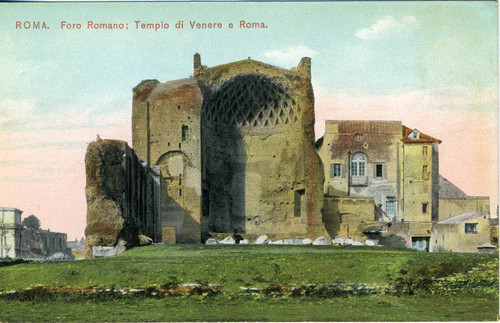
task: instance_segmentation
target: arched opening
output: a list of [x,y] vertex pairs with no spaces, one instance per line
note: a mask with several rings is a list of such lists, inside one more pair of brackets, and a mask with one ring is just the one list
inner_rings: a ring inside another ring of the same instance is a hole
[[351,176],[355,177],[356,176],[366,176],[366,158],[365,154],[361,152],[354,153],[351,159]]

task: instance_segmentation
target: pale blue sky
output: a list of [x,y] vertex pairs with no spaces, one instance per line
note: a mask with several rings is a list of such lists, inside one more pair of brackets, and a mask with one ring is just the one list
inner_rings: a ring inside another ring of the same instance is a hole
[[[83,235],[85,213],[83,161],[86,145],[98,132],[104,138],[129,140],[132,88],[144,79],[172,80],[191,76],[193,53],[200,52],[203,64],[210,67],[250,57],[263,62],[287,68],[296,66],[303,55],[312,57],[312,74],[316,100],[317,134],[321,134],[324,119],[395,119],[441,139],[441,171],[469,194],[496,196],[497,152],[498,59],[497,4],[493,2],[342,2],[182,3],[0,3],[0,139],[0,206],[18,207],[29,213],[39,213],[45,227],[60,225],[52,218],[77,217],[76,226]],[[89,19],[96,22],[129,23],[128,31],[85,30]],[[135,30],[135,20],[146,22],[168,22],[171,28],[166,31]],[[15,30],[15,21],[46,21],[50,30]],[[224,23],[224,30],[191,30],[189,20]],[[265,22],[267,29],[239,29],[238,23],[241,19],[252,22]],[[82,24],[82,30],[60,30],[61,21]],[[53,207],[56,194],[67,194],[68,206]],[[457,142],[456,137],[461,130],[468,134],[469,141]],[[38,191],[51,192],[63,186],[60,192],[37,197]],[[179,20],[184,20],[184,30],[177,30],[172,27]],[[491,153],[478,159],[476,147]],[[464,158],[463,167],[455,166],[457,158]],[[494,121],[493,125],[484,125],[483,120]],[[236,24],[233,29],[226,28],[229,22]],[[429,115],[428,119],[419,119],[419,114]]]
[[[336,91],[375,95],[446,86],[488,86],[494,83],[496,60],[497,38],[491,36],[496,34],[496,2],[440,2],[436,3],[402,2],[368,3],[364,2],[332,3],[317,2],[310,3],[141,3],[3,4],[1,16],[2,50],[7,46],[8,59],[15,58],[16,64],[7,65],[16,69],[3,78],[2,95],[24,95],[27,91],[34,97],[57,103],[83,103],[110,92],[110,86],[124,94],[142,78],[157,78],[161,81],[184,77],[189,74],[193,52],[200,52],[204,64],[212,66],[249,57],[266,60],[262,53],[295,45],[305,46],[313,51],[313,78]],[[259,30],[232,29],[200,31],[189,30],[188,20],[232,22],[236,23],[241,19],[266,22],[270,28]],[[88,21],[129,22],[129,31],[76,31],[60,30],[59,25],[62,20],[84,24]],[[184,30],[153,31],[133,30],[134,20],[174,23],[179,20],[185,20]],[[358,38],[355,33],[369,28],[385,17],[390,17],[387,29],[368,39]],[[17,30],[13,28],[17,20],[45,20],[51,31],[37,30]],[[297,62],[280,62],[276,59],[272,62],[287,67],[295,66]],[[75,87],[81,91],[75,97]]]

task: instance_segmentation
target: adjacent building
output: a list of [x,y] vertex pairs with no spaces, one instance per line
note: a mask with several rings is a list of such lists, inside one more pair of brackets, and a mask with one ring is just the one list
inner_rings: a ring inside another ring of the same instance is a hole
[[[325,168],[325,177],[324,192],[327,198],[334,197],[338,198],[355,197],[372,198],[377,210],[381,210],[384,216],[376,216],[375,211],[371,217],[372,222],[385,218],[390,222],[404,223],[404,237],[408,245],[420,246],[419,248],[428,249],[432,224],[438,218],[439,188],[439,166],[438,151],[440,141],[417,130],[406,127],[399,121],[340,121],[328,120],[325,126],[325,134],[317,143],[317,148]],[[324,214],[327,216],[339,217],[341,213],[350,213],[349,208],[345,210],[342,206],[337,214]],[[345,202],[338,205],[347,205]]]
[[[449,250],[465,252],[477,251],[477,242],[485,240],[481,221],[477,223],[482,229],[475,234],[460,235],[460,229],[449,230],[450,226],[444,220],[453,218],[453,224],[460,219],[463,213],[481,214],[483,218],[489,218],[489,197],[469,196],[439,174],[439,145],[441,141],[417,130],[405,126],[399,121],[386,121],[328,120],[325,125],[325,135],[317,141],[316,146],[324,166],[325,174],[324,190],[325,198],[324,216],[326,228],[332,239],[337,236],[364,241],[368,238],[379,240],[383,244],[397,246],[410,246],[415,249],[429,251],[431,247],[431,237],[438,235],[443,242],[443,237],[450,236],[447,242],[458,241],[456,246],[450,247],[440,245],[433,250]],[[459,241],[469,241],[469,248],[462,247],[467,243]]]
[[433,226],[430,251],[439,252],[464,252],[473,253],[478,252],[478,248],[490,244],[490,221],[488,213],[478,212],[469,212],[454,216],[438,222]]

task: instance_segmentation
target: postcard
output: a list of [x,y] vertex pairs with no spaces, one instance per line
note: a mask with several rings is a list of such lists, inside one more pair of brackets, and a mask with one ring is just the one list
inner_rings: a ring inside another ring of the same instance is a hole
[[498,5],[494,2],[345,2],[139,2],[1,3],[0,18],[0,66],[0,210],[2,214],[1,241],[0,301],[8,310],[0,315],[2,321],[74,320],[91,321],[377,321],[498,320]]

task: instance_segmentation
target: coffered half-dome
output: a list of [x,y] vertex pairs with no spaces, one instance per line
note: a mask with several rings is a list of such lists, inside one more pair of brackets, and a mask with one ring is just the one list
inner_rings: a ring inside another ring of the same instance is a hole
[[204,119],[213,125],[221,125],[253,128],[284,125],[295,122],[300,118],[301,108],[282,85],[278,84],[267,77],[255,74],[238,75],[224,82],[215,89],[204,103],[203,111]]

